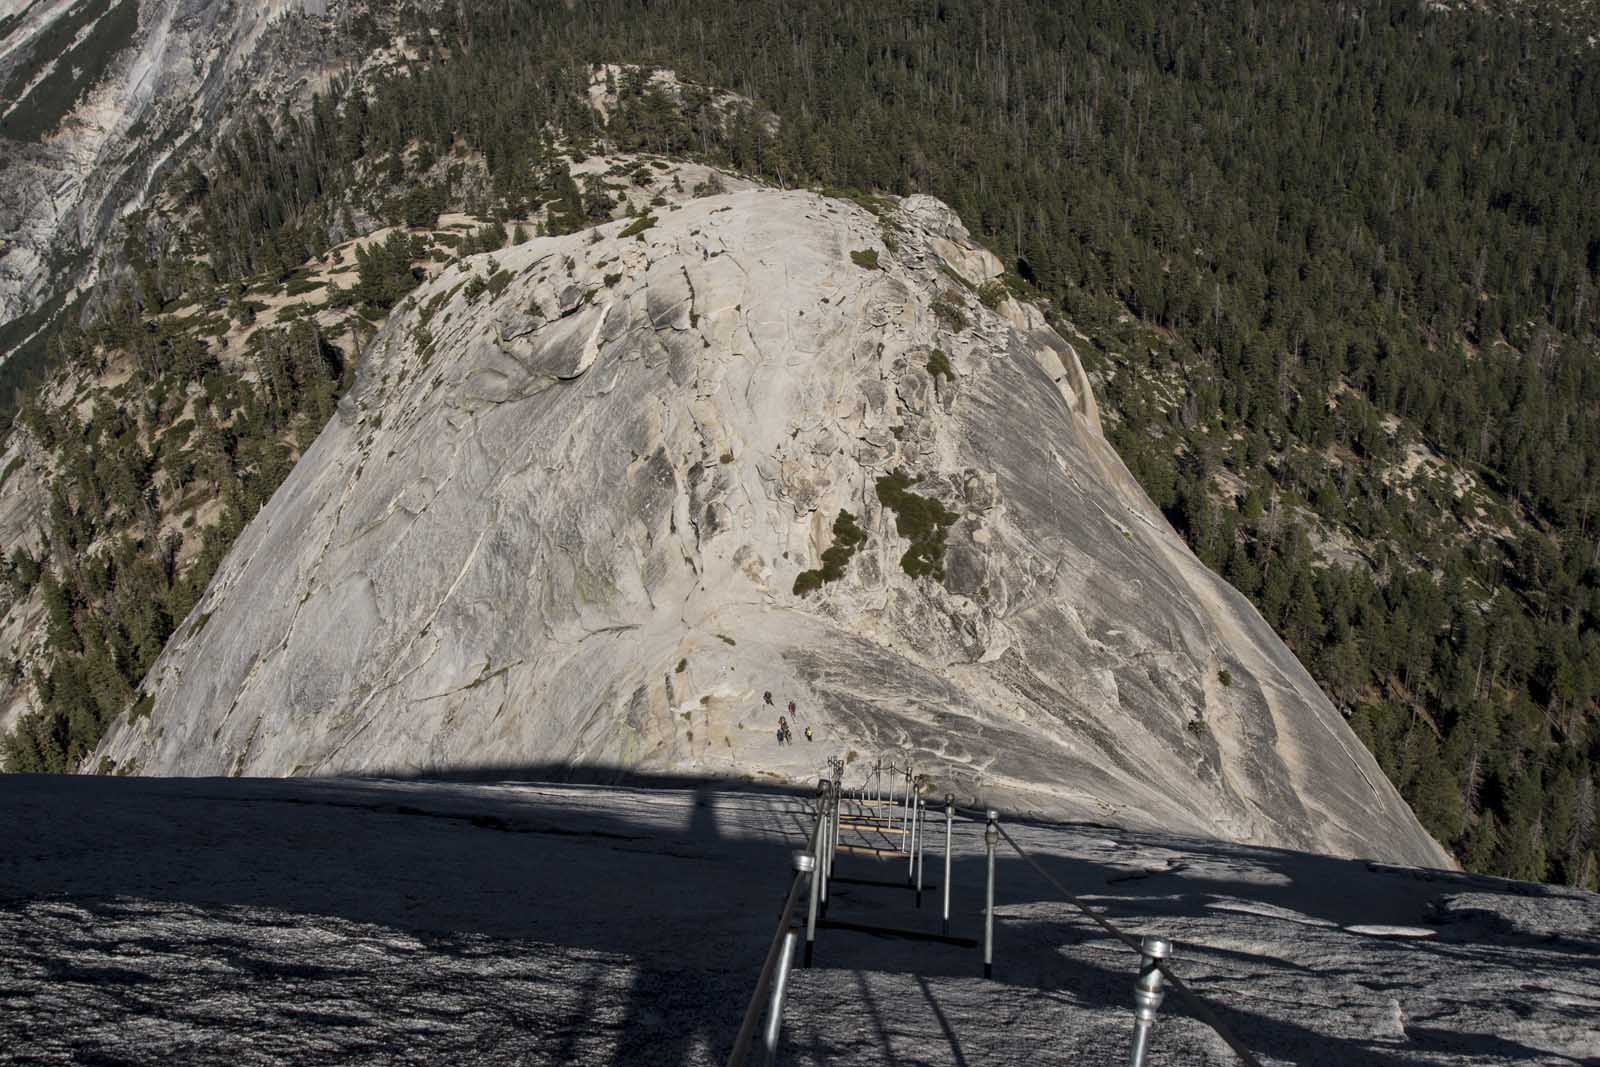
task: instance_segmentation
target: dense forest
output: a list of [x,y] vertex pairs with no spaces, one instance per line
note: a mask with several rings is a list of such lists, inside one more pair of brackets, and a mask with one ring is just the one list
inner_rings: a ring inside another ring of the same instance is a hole
[[[408,16],[416,57],[357,91],[341,85],[306,109],[246,123],[172,178],[171,200],[184,222],[136,247],[128,317],[202,290],[215,302],[259,275],[283,278],[359,228],[351,216],[417,223],[447,204],[510,221],[547,205],[549,228],[576,229],[610,210],[601,189],[578,189],[557,154],[612,149],[700,157],[780,183],[933,193],[948,201],[1011,267],[1014,281],[1094,339],[1085,359],[1103,389],[1117,448],[1201,557],[1253,600],[1330,693],[1430,830],[1473,869],[1594,886],[1600,881],[1595,790],[1600,760],[1600,502],[1593,493],[1600,459],[1600,79],[1584,36],[1546,20],[1383,3],[1288,0],[1166,5],[1149,0],[601,1],[506,0]],[[46,707],[6,746],[12,768],[64,765],[122,703],[194,589],[164,594],[165,621],[140,622],[152,598],[130,594],[128,609],[87,612],[118,553],[81,567],[53,549],[49,562],[9,560],[13,586],[46,581],[56,668],[38,680]],[[140,456],[130,485],[114,484],[119,411],[80,426],[39,425],[88,476],[58,477],[52,545],[81,543],[106,511],[138,512]],[[288,405],[254,395],[227,408],[236,450],[318,421],[339,373],[287,366]],[[739,92],[760,107],[732,112],[693,88],[675,105],[637,76],[622,77],[621,104],[604,126],[582,100],[595,62],[670,66],[686,79]],[[405,255],[370,269],[369,319],[404,288]],[[161,585],[161,546],[128,534],[128,571]],[[216,544],[225,545],[259,493],[243,478]],[[269,452],[235,466],[274,485],[284,465]],[[54,344],[62,360],[85,347],[72,332]],[[1419,477],[1406,460],[1420,452],[1437,460]]]

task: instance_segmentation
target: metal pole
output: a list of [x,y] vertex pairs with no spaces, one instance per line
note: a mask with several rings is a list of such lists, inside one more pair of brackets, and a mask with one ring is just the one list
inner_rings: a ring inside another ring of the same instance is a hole
[[984,947],[984,978],[992,978],[995,868],[995,852],[999,837],[997,825],[998,813],[990,809],[987,813],[987,823],[984,837],[987,851],[987,866]]
[[889,766],[886,784],[885,814],[885,823],[891,831],[897,828],[899,816],[898,812],[899,798],[899,776],[892,761]]
[[836,788],[830,795],[830,805],[827,832],[828,847],[826,858],[826,876],[830,885],[833,878],[834,858],[838,848],[836,818],[838,807],[838,797]]
[[773,1067],[776,1063],[788,977],[791,970],[797,936],[796,931],[791,928],[786,932],[777,971],[774,979],[764,1040],[765,1048],[764,1062],[767,1067]]
[[915,873],[918,826],[916,815],[918,798],[913,794],[909,799],[910,817],[909,836],[905,837],[908,858],[907,887],[913,886]]
[[949,934],[951,867],[952,863],[951,852],[953,815],[954,811],[953,794],[947,794],[945,807],[946,821],[946,828],[944,848],[944,867],[942,891],[943,897],[942,922],[942,933]]
[[901,837],[902,845],[909,850],[910,840],[909,836],[910,828],[910,804],[912,792],[912,771],[909,764],[905,771],[905,795],[902,810],[902,833]]
[[827,914],[829,891],[829,859],[833,845],[828,839],[831,822],[827,815],[828,791],[832,789],[824,782],[823,807],[821,814],[822,824],[819,828],[819,851],[817,877],[820,881],[819,900],[820,911],[823,915]]
[[901,790],[906,788],[903,783],[904,771],[895,777],[895,809],[892,815],[891,825],[898,833],[899,847],[903,848],[905,843],[904,828],[904,794]]
[[806,939],[804,954],[804,965],[807,969],[812,966],[815,933],[819,904],[823,850],[825,846],[824,833],[821,822],[825,810],[821,805],[821,794],[819,793],[818,825],[812,852],[810,856],[812,876],[809,881]]
[[1159,937],[1145,936],[1141,943],[1142,960],[1135,991],[1136,1014],[1134,1035],[1129,1060],[1130,1067],[1143,1067],[1148,1047],[1151,1029],[1158,1009],[1164,999],[1163,976],[1159,963],[1170,956],[1171,947],[1169,942]]
[[830,846],[828,857],[828,876],[832,877],[834,858],[838,845],[840,826],[840,787],[836,783],[834,793],[835,798],[832,812]]
[[925,813],[925,802],[919,797],[917,801],[917,821],[919,828],[917,838],[916,861],[916,907],[920,909],[922,900],[925,842],[926,838]]

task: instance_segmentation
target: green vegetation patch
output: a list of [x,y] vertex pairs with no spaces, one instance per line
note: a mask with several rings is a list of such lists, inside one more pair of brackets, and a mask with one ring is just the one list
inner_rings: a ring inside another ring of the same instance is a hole
[[966,329],[968,320],[959,295],[953,290],[947,290],[937,295],[932,304],[932,311],[941,324],[953,332],[960,332]]
[[850,252],[850,259],[858,266],[870,270],[881,270],[879,262],[877,250],[869,248]]
[[894,203],[892,199],[883,195],[855,188],[827,186],[821,190],[821,195],[828,198],[847,200],[853,202],[881,218],[893,211]]
[[928,373],[936,379],[942,376],[948,380],[954,381],[955,377],[951,363],[946,353],[938,348],[931,353],[926,366]]
[[653,215],[646,215],[637,219],[621,231],[619,238],[635,237],[642,241],[644,232],[654,226],[658,219]]
[[901,566],[906,573],[914,578],[931,577],[942,581],[944,576],[943,560],[948,527],[960,517],[936,500],[910,491],[910,487],[919,483],[921,479],[912,477],[902,469],[876,479],[876,492],[881,503],[895,512],[897,533],[911,541],[911,546],[902,557]]
[[803,596],[829,582],[841,579],[851,558],[867,540],[867,533],[860,528],[854,515],[848,511],[841,509],[832,525],[834,544],[822,553],[822,568],[802,571],[795,579],[793,590],[796,595]]
[[127,719],[130,724],[136,724],[139,720],[147,718],[152,714],[155,702],[153,694],[146,692],[131,706],[128,712]]
[[443,292],[437,294],[424,303],[419,312],[419,322],[422,327],[427,327],[439,308],[454,290]]

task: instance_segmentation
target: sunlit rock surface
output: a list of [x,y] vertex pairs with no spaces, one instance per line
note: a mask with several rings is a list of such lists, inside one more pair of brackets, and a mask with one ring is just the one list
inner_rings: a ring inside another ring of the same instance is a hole
[[[1107,445],[1076,353],[1035,311],[982,288],[1000,269],[939,201],[915,196],[877,216],[857,204],[804,192],[747,189],[658,208],[651,223],[626,220],[469,259],[420,288],[377,336],[339,413],[244,534],[150,675],[153,715],[115,728],[101,753],[139,773],[276,775],[597,766],[806,781],[837,753],[859,765],[891,752],[933,777],[929,789],[1025,810],[1426,865],[1448,864],[1336,711],[1248,603],[1194,559]],[[949,509],[941,576],[911,577],[901,565],[910,543],[879,499],[876,480],[898,470],[918,479],[911,491]],[[796,576],[820,565],[842,509],[868,534],[837,580],[797,596]],[[776,720],[792,699],[795,744],[779,746]]]

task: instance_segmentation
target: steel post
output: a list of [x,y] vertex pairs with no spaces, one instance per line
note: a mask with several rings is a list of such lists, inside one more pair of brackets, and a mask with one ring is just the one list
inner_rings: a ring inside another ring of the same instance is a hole
[[[816,875],[820,882],[819,897],[819,907],[822,914],[827,914],[829,894],[829,872],[832,844],[829,838],[830,834],[831,820],[828,815],[828,791],[823,796],[823,806],[820,814],[818,867]],[[825,784],[824,788],[831,792],[831,787]]]
[[912,771],[909,764],[905,771],[905,793],[902,808],[902,833],[901,837],[902,845],[909,850],[910,840],[909,836],[910,830],[910,811],[912,791]]
[[917,836],[916,857],[916,889],[915,902],[916,906],[919,910],[922,903],[924,859],[926,832],[925,819],[925,802],[919,797],[917,801],[917,823],[919,828]]
[[1163,973],[1160,968],[1161,961],[1170,956],[1171,947],[1169,942],[1159,937],[1147,936],[1141,942],[1142,960],[1135,991],[1136,1014],[1134,1035],[1129,1060],[1130,1067],[1143,1067],[1148,1049],[1151,1030],[1158,1010],[1164,998]]
[[954,807],[952,794],[947,794],[945,807],[946,821],[944,847],[944,863],[942,893],[943,897],[942,918],[942,933],[949,934],[949,928],[952,860],[951,852]]
[[842,799],[842,762],[840,763],[841,774],[835,785],[834,792],[835,800],[832,812],[832,829],[831,842],[832,846],[828,858],[829,877],[832,877],[833,862],[839,839]]
[[903,813],[904,809],[904,776],[903,772],[894,777],[894,794],[892,798],[892,802],[894,809],[891,815],[891,827],[899,833],[899,847],[903,847],[904,841]]
[[917,839],[919,827],[916,816],[918,799],[914,792],[909,800],[910,816],[910,823],[908,835],[904,839],[907,846],[908,865],[907,876],[907,887],[913,887],[915,878]]
[[999,836],[997,824],[998,820],[998,813],[990,809],[987,813],[987,822],[984,836],[987,855],[987,867],[984,942],[984,978],[992,978],[994,906],[995,866],[995,854]]
[[819,907],[819,893],[821,885],[821,873],[823,866],[824,835],[822,827],[823,810],[819,808],[817,830],[810,859],[811,874],[808,890],[808,904],[804,956],[804,966],[808,968],[812,966],[816,926]]

